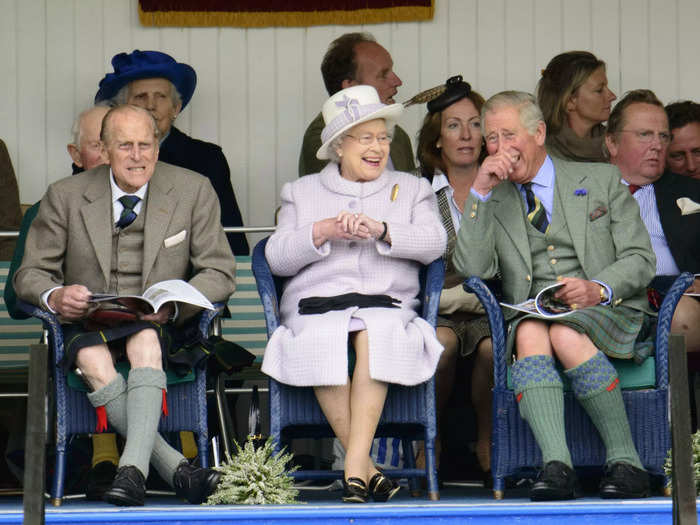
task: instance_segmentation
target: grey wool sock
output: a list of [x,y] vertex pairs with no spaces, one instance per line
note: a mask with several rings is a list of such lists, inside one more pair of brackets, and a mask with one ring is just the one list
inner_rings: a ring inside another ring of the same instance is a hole
[[603,353],[599,352],[589,360],[575,367],[564,371],[571,380],[573,389],[576,397],[588,414],[598,430],[606,448],[606,463],[625,462],[639,468],[643,467],[633,442],[616,371]]
[[[127,437],[127,447],[129,443],[127,411],[127,383],[120,374],[115,379],[103,388],[88,394],[88,398],[94,407],[105,406],[109,422],[122,436]],[[156,430],[153,434],[152,453],[148,453],[156,469],[166,482],[172,485],[172,477],[178,465],[185,460],[184,456],[168,444]],[[163,371],[150,368],[133,369],[129,376],[129,384],[133,389],[133,381],[140,382],[139,376],[146,376],[146,383],[154,383],[152,390],[157,390],[157,414],[155,428],[157,429],[160,416],[162,395],[162,390],[160,385],[165,383],[165,375]],[[136,466],[147,478],[148,474],[148,457],[143,462],[143,454],[140,450],[136,455],[127,456],[127,461],[123,453],[119,466],[130,465]],[[134,445],[138,445],[140,440],[137,436],[133,438]],[[138,370],[146,370],[151,372],[140,372],[132,376]],[[162,383],[157,379],[162,374]],[[141,464],[134,462],[139,460]]]
[[518,360],[513,364],[511,369],[513,385],[519,404],[520,414],[528,423],[541,450],[544,464],[556,459],[572,468],[572,461],[566,441],[564,422],[563,389],[562,381],[554,365],[554,360],[551,356],[535,355]]

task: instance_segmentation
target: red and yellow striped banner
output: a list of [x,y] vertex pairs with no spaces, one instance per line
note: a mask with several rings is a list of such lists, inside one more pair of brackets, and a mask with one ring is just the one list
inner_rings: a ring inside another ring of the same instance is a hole
[[139,0],[139,16],[141,24],[145,26],[211,27],[216,26],[253,27],[332,25],[356,25],[395,22],[422,21],[432,19],[434,14],[434,0]]

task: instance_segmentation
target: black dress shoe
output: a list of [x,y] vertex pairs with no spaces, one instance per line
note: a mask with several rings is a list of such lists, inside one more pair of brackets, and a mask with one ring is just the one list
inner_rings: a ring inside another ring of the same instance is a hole
[[381,472],[377,472],[369,481],[368,490],[375,502],[385,502],[392,498],[400,489],[400,485],[394,480],[387,477]]
[[111,486],[117,471],[117,467],[110,461],[104,461],[99,463],[90,469],[87,476],[86,489],[86,499],[92,501],[102,501],[105,493]]
[[621,462],[617,462],[605,466],[604,475],[601,481],[599,490],[601,498],[641,498],[649,496],[649,477],[647,472],[627,463]]
[[344,492],[342,497],[342,501],[352,503],[366,503],[369,496],[367,486],[363,480],[354,476],[343,481]]
[[213,469],[197,467],[188,463],[183,461],[178,467],[173,476],[173,484],[177,496],[182,499],[186,499],[189,503],[196,504],[203,503],[216,489],[221,479],[221,473]]
[[146,488],[145,483],[145,478],[138,468],[133,466],[123,466],[118,469],[114,480],[110,488],[104,494],[104,500],[115,505],[122,506],[144,506]]
[[533,501],[542,501],[574,499],[576,497],[577,479],[576,473],[569,467],[565,464],[559,461],[549,461],[544,467],[530,491],[530,499]]

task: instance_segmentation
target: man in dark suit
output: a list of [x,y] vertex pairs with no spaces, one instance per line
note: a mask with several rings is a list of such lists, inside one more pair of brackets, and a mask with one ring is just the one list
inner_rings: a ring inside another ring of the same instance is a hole
[[[373,36],[367,33],[347,33],[339,37],[331,43],[322,61],[321,70],[324,82],[329,95],[351,86],[364,84],[374,87],[378,92],[381,102],[385,104],[393,104],[397,89],[403,83],[393,70],[393,61],[388,51],[376,42]],[[304,135],[299,161],[299,176],[320,172],[328,161],[316,158],[316,153],[321,145],[321,133],[325,124],[320,112],[309,125]],[[397,171],[412,172],[415,168],[413,151],[410,139],[405,131],[397,125],[394,129],[394,136],[391,144],[389,168]]]
[[635,343],[648,307],[644,288],[654,273],[654,254],[634,201],[620,183],[617,169],[603,164],[569,162],[549,157],[545,148],[546,129],[542,114],[531,94],[509,91],[492,96],[482,108],[482,128],[489,154],[479,168],[465,205],[454,257],[455,268],[463,275],[474,275],[488,279],[500,274],[505,302],[519,304],[553,283],[563,284],[554,296],[574,310],[564,317],[544,319],[507,309],[504,314],[509,323],[508,349],[518,355],[510,370],[521,416],[527,421],[542,452],[544,467],[530,494],[532,500],[569,499],[576,496],[576,478],[565,436],[562,380],[554,362],[559,361],[571,383],[576,398],[591,418],[607,448],[605,471],[599,494],[606,499],[648,496],[649,482],[633,443],[616,372],[606,356],[630,358],[637,350]]
[[[208,180],[196,173],[158,162],[158,128],[150,112],[135,106],[122,106],[112,109],[104,118],[101,139],[108,164],[50,184],[27,236],[25,254],[12,282],[19,298],[58,314],[62,322],[66,343],[65,370],[78,367],[92,389],[87,398],[127,440],[116,475],[104,499],[117,505],[144,505],[146,479],[151,460],[163,479],[172,484],[179,496],[193,503],[200,503],[214,491],[221,477],[216,471],[193,467],[157,433],[166,384],[164,366],[179,325],[198,311],[190,305],[166,303],[156,313],[139,315],[137,320],[97,330],[93,321],[86,321],[92,309],[90,299],[93,292],[108,292],[123,295],[139,295],[149,286],[168,279],[185,279],[212,302],[225,301],[234,290],[234,261],[219,220],[217,198]],[[127,381],[114,368],[112,352],[124,355],[132,365]]]
[[672,136],[667,154],[666,163],[667,169],[675,173],[700,180],[700,104],[689,100],[671,103],[665,107]]
[[[640,89],[631,91],[617,103],[609,118],[606,136],[606,142],[611,162],[619,168],[624,182],[629,188],[639,205],[641,216],[650,235],[657,261],[656,276],[672,276],[683,272],[700,273],[700,211],[700,181],[664,170],[671,135],[667,115],[662,104],[652,91]],[[673,319],[672,330],[686,335],[686,348],[688,352],[700,352],[700,301],[685,295],[678,304]],[[693,288],[700,292],[700,280],[696,279]]]
[[[219,198],[222,224],[226,226],[243,226],[242,218],[231,183],[229,167],[221,148],[217,145],[192,138],[178,130],[173,124],[180,112],[189,103],[196,86],[196,73],[189,65],[178,62],[163,52],[134,50],[131,54],[120,53],[111,58],[115,73],[108,73],[100,82],[100,86],[95,98],[95,103],[111,99],[118,104],[134,104],[149,110],[157,122],[161,138],[160,151],[158,160],[200,173],[209,179]],[[234,255],[248,255],[250,250],[244,233],[228,233],[227,237]]]

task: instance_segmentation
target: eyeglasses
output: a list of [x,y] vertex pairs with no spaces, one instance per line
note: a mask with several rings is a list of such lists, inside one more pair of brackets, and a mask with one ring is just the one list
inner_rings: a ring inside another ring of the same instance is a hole
[[619,130],[622,132],[634,133],[638,141],[644,143],[649,143],[653,142],[654,138],[658,136],[659,142],[663,145],[668,145],[671,141],[671,134],[668,132],[660,132],[656,133],[650,130]]
[[360,144],[364,146],[368,146],[374,143],[375,139],[379,145],[382,146],[391,144],[393,136],[389,135],[380,135],[364,134],[358,137],[346,133],[345,137],[349,137],[355,140]]

